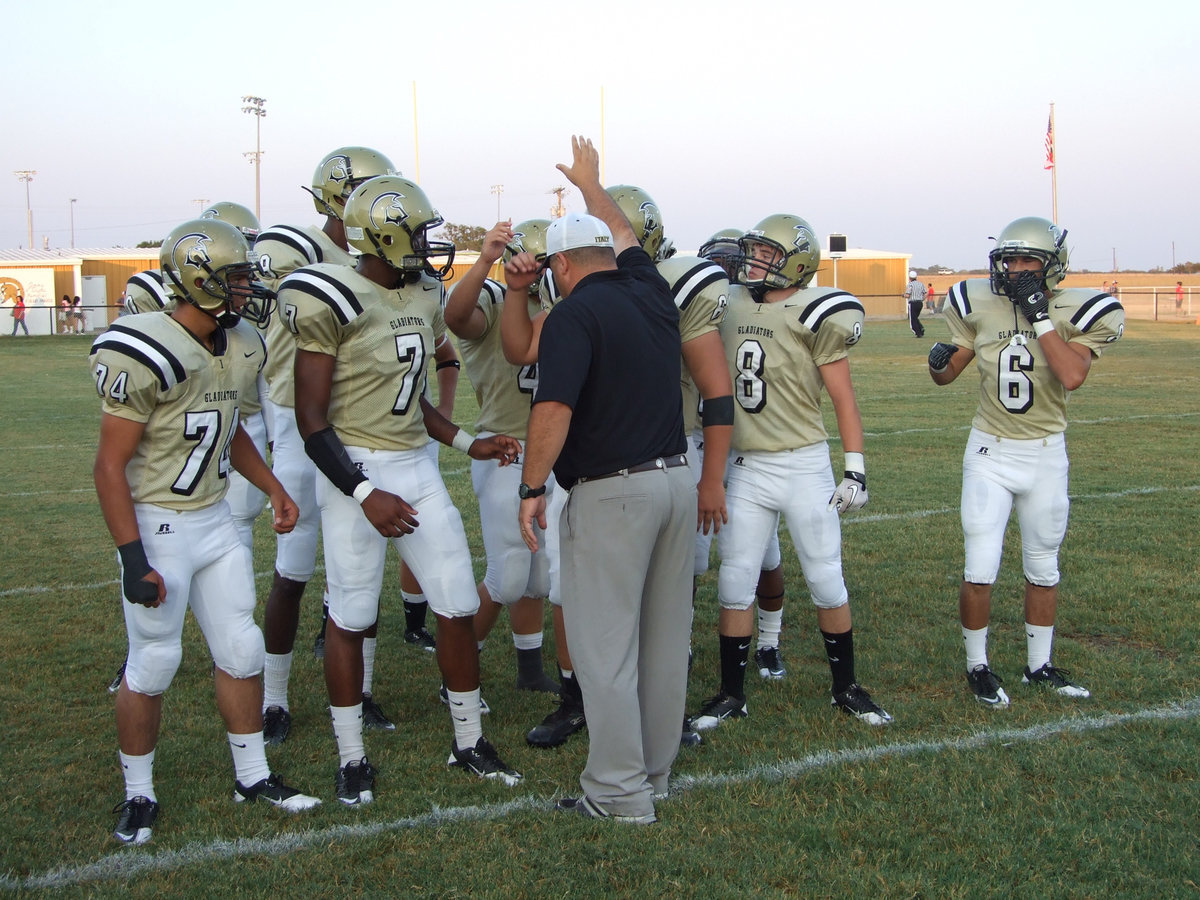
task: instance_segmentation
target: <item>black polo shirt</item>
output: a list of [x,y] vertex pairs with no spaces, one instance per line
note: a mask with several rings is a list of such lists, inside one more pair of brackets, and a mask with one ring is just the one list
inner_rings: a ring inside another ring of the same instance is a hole
[[557,482],[568,489],[580,477],[602,475],[652,459],[685,453],[680,380],[681,348],[677,311],[668,284],[645,252],[635,246],[618,256],[618,269],[592,273],[584,277],[545,320],[539,343],[539,380],[534,402],[555,401],[573,408],[567,439],[553,469]]

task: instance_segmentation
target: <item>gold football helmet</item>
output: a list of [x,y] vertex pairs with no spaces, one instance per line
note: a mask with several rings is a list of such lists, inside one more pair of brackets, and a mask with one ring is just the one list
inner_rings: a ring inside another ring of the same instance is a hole
[[809,223],[795,215],[777,214],[765,218],[744,235],[739,243],[744,257],[740,281],[748,287],[762,291],[792,287],[806,287],[815,275],[819,266],[821,256],[819,243]]
[[[444,221],[418,185],[403,177],[383,175],[370,179],[355,189],[346,201],[344,223],[348,243],[364,254],[377,256],[408,275],[415,276],[423,272],[438,280],[445,280],[450,274],[456,249],[452,243],[430,241],[429,232],[442,225]],[[434,265],[435,260],[445,260],[441,265]]]
[[[233,327],[241,316],[260,326],[265,326],[272,310],[274,295],[257,279],[258,268],[255,256],[241,232],[231,224],[215,219],[197,219],[186,222],[172,230],[160,247],[160,264],[165,283],[178,301],[184,301],[213,316],[223,328]],[[231,284],[231,280],[240,282],[244,275],[245,284]],[[240,309],[233,301],[244,299]]]
[[355,188],[370,178],[382,175],[401,175],[389,158],[377,151],[366,147],[346,146],[332,151],[324,157],[317,167],[312,178],[312,186],[304,189],[313,194],[315,207],[318,214],[331,216],[339,220],[343,219],[346,201]]
[[732,282],[743,262],[740,240],[745,232],[734,228],[726,228],[715,233],[706,241],[702,244],[698,252],[699,257],[714,262],[725,270],[727,276]]
[[635,186],[627,185],[616,185],[606,189],[629,222],[642,249],[653,259],[658,260],[664,243],[664,228],[661,214],[655,201],[643,190]]
[[[1012,297],[1015,292],[1027,295],[1032,290],[1027,286],[1017,288],[1021,277],[1038,279],[1039,283],[1033,289],[1054,290],[1068,272],[1069,249],[1065,243],[1067,231],[1046,219],[1038,217],[1022,217],[1008,224],[997,239],[995,247],[989,254],[989,264],[991,288],[994,293]],[[1008,273],[1008,260],[1017,257],[1029,257],[1039,260],[1042,265],[1041,272]]]
[[254,242],[261,230],[259,220],[251,210],[240,204],[228,201],[220,201],[211,205],[201,212],[200,218],[221,220],[233,225],[239,229],[251,246]]
[[[550,220],[537,218],[520,222],[513,228],[514,238],[506,247],[502,259],[506,263],[519,253],[526,252],[533,254],[536,260],[544,266],[546,261],[546,232],[550,224]],[[529,294],[531,298],[540,299],[548,306],[552,306],[560,300],[561,296],[555,285],[552,273],[546,267],[540,277],[529,286]]]

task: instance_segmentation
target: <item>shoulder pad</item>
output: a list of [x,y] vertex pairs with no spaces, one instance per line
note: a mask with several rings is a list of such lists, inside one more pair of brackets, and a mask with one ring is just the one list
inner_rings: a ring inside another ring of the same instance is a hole
[[101,351],[113,352],[139,363],[154,374],[164,392],[185,381],[188,373],[181,361],[164,343],[132,324],[114,322],[106,331],[97,337],[89,354],[94,355]]
[[280,284],[279,293],[290,290],[313,297],[329,307],[341,325],[345,325],[363,313],[363,307],[352,288],[347,282],[347,275],[356,276],[355,270],[342,266],[321,264],[300,268],[289,274]]

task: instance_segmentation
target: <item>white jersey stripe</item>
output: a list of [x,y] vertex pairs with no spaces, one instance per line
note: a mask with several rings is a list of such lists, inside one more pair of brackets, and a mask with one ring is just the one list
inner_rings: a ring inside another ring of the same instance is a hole
[[846,292],[835,292],[827,295],[819,299],[804,309],[801,314],[799,322],[815,334],[819,329],[822,321],[831,314],[843,309],[852,309],[863,313],[863,308],[860,302],[852,295]]
[[342,325],[346,325],[362,313],[362,307],[350,288],[320,273],[301,268],[288,275],[280,285],[280,294],[287,290],[296,290],[314,297],[331,307]]
[[712,263],[704,262],[688,272],[671,287],[676,306],[681,310],[686,309],[694,299],[708,285],[726,278],[724,271],[718,266]]
[[1070,320],[1083,332],[1088,332],[1096,321],[1114,310],[1123,308],[1117,299],[1105,293],[1100,293],[1082,304]]

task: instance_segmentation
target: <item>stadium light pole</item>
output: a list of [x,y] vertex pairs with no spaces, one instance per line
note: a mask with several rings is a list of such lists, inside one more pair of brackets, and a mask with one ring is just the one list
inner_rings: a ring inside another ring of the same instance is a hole
[[19,180],[25,184],[27,207],[27,221],[28,241],[27,248],[32,250],[33,246],[33,231],[29,184],[37,174],[36,170],[17,170],[13,173]]
[[504,188],[503,184],[495,184],[490,187],[490,192],[496,195],[497,199],[497,221],[501,221],[501,208],[500,201]]
[[73,249],[75,246],[74,219],[73,214],[74,206],[77,201],[77,198],[70,198],[69,202],[70,220],[70,245]]
[[255,216],[261,219],[260,203],[261,187],[261,119],[266,116],[265,103],[265,98],[254,96],[243,96],[242,101],[247,105],[242,108],[242,112],[256,116],[256,150],[252,153],[243,154],[252,161],[255,167]]

